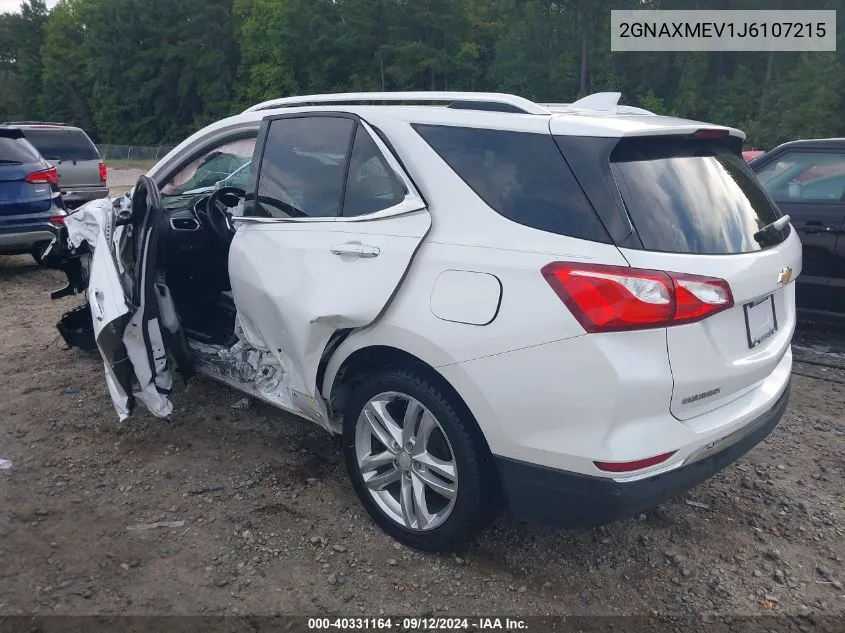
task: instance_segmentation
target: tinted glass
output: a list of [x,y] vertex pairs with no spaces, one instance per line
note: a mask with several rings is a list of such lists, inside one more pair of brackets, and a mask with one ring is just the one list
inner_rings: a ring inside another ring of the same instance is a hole
[[0,164],[19,164],[36,162],[40,160],[39,154],[31,144],[26,139],[20,138],[11,138],[0,135]]
[[322,117],[279,118],[271,122],[258,177],[258,197],[254,213],[268,217],[329,217],[339,215],[348,156],[356,123],[350,118]]
[[550,135],[456,127],[418,125],[414,128],[488,206],[512,221],[548,232],[595,241],[609,242],[608,235]]
[[45,159],[50,160],[99,160],[99,155],[96,148],[87,136],[82,132],[77,130],[45,129],[24,129],[23,132],[26,137],[38,150]]
[[345,194],[343,210],[343,216],[358,216],[385,209],[400,203],[404,199],[405,189],[385,160],[371,136],[362,126],[358,125],[352,150]]
[[622,141],[611,155],[611,168],[627,210],[645,249],[666,252],[705,254],[732,254],[761,250],[762,246],[754,238],[755,233],[780,216],[741,157],[729,151],[700,146],[692,142],[663,142],[652,138],[647,140]]
[[833,204],[845,202],[845,155],[820,152],[805,152],[791,151],[785,153],[776,160],[767,164],[757,172],[757,177],[774,200],[779,203],[800,203],[804,202]]

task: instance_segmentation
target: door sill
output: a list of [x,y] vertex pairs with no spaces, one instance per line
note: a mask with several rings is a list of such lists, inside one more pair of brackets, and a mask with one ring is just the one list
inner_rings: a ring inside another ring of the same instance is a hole
[[[290,391],[284,379],[284,372],[276,365],[258,365],[258,372],[252,373],[252,367],[245,362],[227,358],[225,353],[230,349],[225,346],[208,344],[194,339],[189,339],[189,346],[196,358],[196,372],[226,385],[243,394],[261,401],[292,415],[325,428],[323,421],[318,418],[311,417],[294,405],[289,395]],[[260,371],[264,368],[274,368],[278,373],[278,377],[271,381]],[[264,388],[259,388],[256,384],[263,384]]]

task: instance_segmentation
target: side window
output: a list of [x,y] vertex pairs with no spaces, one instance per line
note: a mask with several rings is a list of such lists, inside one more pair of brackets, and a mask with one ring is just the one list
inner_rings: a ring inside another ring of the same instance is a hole
[[453,170],[491,209],[514,222],[541,230],[567,236],[606,243],[610,240],[596,213],[580,187],[551,135],[445,126],[415,125],[415,129],[422,137]]
[[836,203],[845,202],[845,156],[838,154],[819,152],[794,152],[789,152],[762,168],[757,174],[758,179],[776,203]]
[[363,126],[358,125],[351,155],[343,207],[343,216],[358,216],[382,210],[400,203],[404,198],[406,191],[394,172],[385,161],[375,142]]
[[255,136],[227,142],[214,147],[183,167],[166,182],[161,189],[162,196],[176,196],[213,189],[220,181],[224,185],[238,186],[244,189],[249,179],[249,167],[256,141]]
[[347,163],[352,143],[352,137],[356,124],[354,120],[347,118],[318,116],[275,119],[270,122],[258,179],[255,213],[260,216],[278,218],[315,217],[331,217],[339,215]]

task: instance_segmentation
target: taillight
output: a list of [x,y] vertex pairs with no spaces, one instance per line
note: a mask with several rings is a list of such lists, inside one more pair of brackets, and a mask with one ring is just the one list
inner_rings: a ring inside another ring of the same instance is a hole
[[65,223],[66,216],[54,216],[50,218],[49,217],[49,222],[59,225],[64,225]]
[[728,283],[724,280],[702,276],[618,266],[554,262],[542,268],[542,274],[587,332],[609,332],[671,326],[701,320],[733,306],[733,297]]
[[107,181],[107,169],[106,165],[102,162],[100,162],[99,167],[100,179],[102,183],[106,183]]
[[58,184],[58,176],[56,168],[51,168],[49,169],[43,170],[31,173],[25,176],[24,180],[29,183],[34,184],[39,184],[46,183],[56,185]]

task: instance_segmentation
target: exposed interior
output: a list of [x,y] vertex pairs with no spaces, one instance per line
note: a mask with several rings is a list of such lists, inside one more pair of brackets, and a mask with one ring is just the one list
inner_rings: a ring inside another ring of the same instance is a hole
[[[256,137],[254,131],[242,137],[208,149],[170,175],[160,188],[164,210],[160,228],[157,257],[163,271],[185,334],[190,339],[214,346],[230,345],[233,341],[236,313],[228,275],[228,252],[233,232],[230,223],[222,214],[231,212],[229,205],[236,206],[243,196],[237,196],[247,187]],[[222,189],[229,190],[230,195],[218,196],[214,219],[210,217],[208,204],[210,197]]]
[[159,230],[159,255],[162,267],[186,336],[207,344],[226,345],[232,342],[235,325],[236,310],[232,296],[227,267],[229,246],[232,237],[227,240],[213,229],[208,211],[209,195],[198,199],[192,207],[166,212]]

